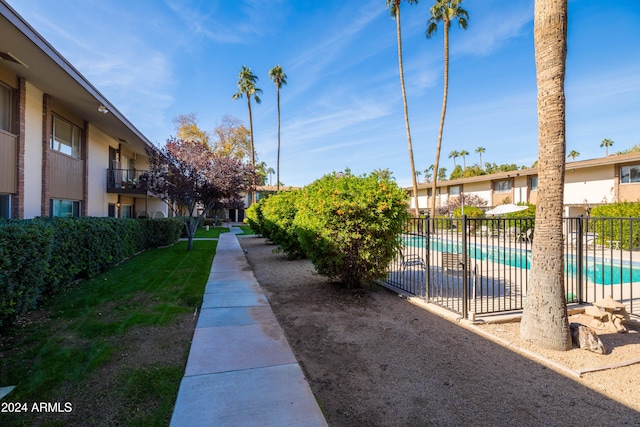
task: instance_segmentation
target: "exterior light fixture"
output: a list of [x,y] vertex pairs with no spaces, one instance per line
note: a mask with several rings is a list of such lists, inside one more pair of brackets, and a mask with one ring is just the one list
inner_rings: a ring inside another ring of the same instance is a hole
[[100,105],[98,108],[98,111],[103,114],[107,114],[109,111],[104,105]]

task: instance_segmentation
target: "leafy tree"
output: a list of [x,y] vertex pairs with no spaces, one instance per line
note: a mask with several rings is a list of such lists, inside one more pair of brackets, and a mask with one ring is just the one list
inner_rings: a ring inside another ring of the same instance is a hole
[[569,157],[573,159],[571,160],[576,160],[574,159],[580,156],[580,153],[575,150],[571,150],[567,156],[569,159]]
[[455,166],[453,171],[452,172],[449,177],[450,180],[458,179],[463,177],[463,171],[462,166],[458,165],[456,166]]
[[480,146],[475,149],[475,152],[479,154],[480,163],[479,161],[480,168],[483,164],[482,159],[482,154],[486,152],[486,150],[484,147]]
[[485,163],[485,171],[489,174],[497,173],[502,172],[506,172],[518,170],[518,166],[515,164],[504,164],[498,165],[495,163],[487,163],[489,162]]
[[[435,159],[435,170],[439,170],[439,161],[447,103],[449,68],[449,32],[451,20],[457,20],[459,27],[466,30],[468,23],[468,12],[460,7],[461,0],[436,0],[434,5],[431,8],[426,33],[427,38],[431,38],[437,30],[437,24],[442,21],[444,29],[444,89],[443,100],[439,131]],[[436,212],[435,207],[436,197],[432,198],[431,214],[435,216]],[[437,179],[433,179],[432,192],[435,194],[437,183]]]
[[337,279],[349,287],[373,282],[386,276],[388,266],[401,247],[400,235],[409,217],[406,192],[392,180],[381,179],[372,174],[366,177],[357,177],[350,174],[334,174],[321,178],[304,189],[304,193],[297,203],[297,212],[294,222],[302,249],[313,263],[318,273],[333,279]]
[[197,120],[197,113],[181,114],[173,120],[175,125],[177,138],[186,141],[191,141],[200,142],[204,144],[208,144],[210,138],[209,134],[198,127]]
[[607,158],[608,156],[608,148],[614,144],[614,141],[604,138],[606,139],[603,139],[600,145],[600,147],[605,147],[606,153]]
[[252,152],[251,150],[250,131],[244,125],[240,119],[229,115],[225,115],[218,126],[213,130],[213,148],[215,152],[223,155],[230,156],[245,162],[251,161]]
[[206,143],[194,141],[187,141],[170,137],[163,148],[148,147],[149,169],[148,190],[161,199],[176,213],[176,207],[185,208],[187,215],[182,218],[188,238],[188,250],[192,249],[194,234],[200,222],[210,209],[225,207],[229,208],[242,207],[240,193],[249,190],[251,181],[256,182],[251,168],[234,158],[214,153]]
[[566,146],[566,125],[564,84],[567,48],[567,0],[534,0],[534,40],[537,84],[538,88],[538,167],[539,187],[535,223],[535,238],[532,245],[530,278],[527,299],[525,303],[519,333],[523,339],[541,347],[559,350],[568,350],[572,348],[564,288],[563,207]]
[[472,207],[481,208],[487,206],[487,201],[481,197],[475,194],[469,194],[463,193],[459,196],[457,196],[448,198],[446,208],[448,212],[452,212],[461,207],[463,202],[465,207],[465,214],[466,212],[466,207]]
[[[412,180],[413,192],[415,204],[414,209],[414,214],[417,218],[419,215],[418,196],[417,181],[418,183],[417,174],[415,168],[410,128],[409,123],[408,109],[404,78],[402,54],[401,25],[400,5],[403,0],[387,0],[385,6],[389,8],[391,15],[395,18],[396,24],[396,30],[398,54],[399,73],[403,103],[404,114],[408,145],[409,156]],[[409,4],[416,4],[418,0],[404,0]]]
[[473,165],[464,169],[463,174],[463,178],[467,178],[477,176],[485,175],[487,174],[481,167],[477,165]]
[[[252,97],[258,105],[262,102],[259,96],[263,91],[255,86],[258,79],[251,71],[251,69],[243,65],[238,76],[238,92],[231,97],[234,99],[238,99],[246,97],[247,101],[250,129],[251,162],[252,168],[256,170],[255,151],[252,120],[251,99]],[[253,194],[252,201],[255,201],[256,189],[256,181],[254,181],[252,191]]]
[[275,65],[269,72],[269,77],[275,84],[277,92],[278,131],[277,165],[276,167],[277,171],[277,191],[280,191],[280,149],[281,145],[280,140],[280,90],[282,86],[287,84],[287,77],[280,65]]

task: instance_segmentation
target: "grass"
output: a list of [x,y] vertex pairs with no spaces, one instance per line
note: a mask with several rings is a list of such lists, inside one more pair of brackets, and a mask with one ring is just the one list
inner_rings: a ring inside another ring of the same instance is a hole
[[219,238],[220,234],[230,231],[228,227],[211,227],[207,231],[205,227],[198,227],[195,234],[194,238]]
[[[45,302],[41,308],[0,331],[0,386],[18,385],[3,402],[71,402],[74,406],[73,414],[0,414],[2,426],[23,425],[69,425],[75,419],[103,425],[107,416],[108,424],[125,425],[164,425],[168,424],[186,362],[192,331],[193,312],[200,306],[217,241],[197,241],[191,251],[186,251],[186,241],[166,248],[147,251],[95,278],[77,283],[69,289]],[[96,413],[97,402],[106,407],[106,415]],[[185,323],[189,332],[183,330]]]

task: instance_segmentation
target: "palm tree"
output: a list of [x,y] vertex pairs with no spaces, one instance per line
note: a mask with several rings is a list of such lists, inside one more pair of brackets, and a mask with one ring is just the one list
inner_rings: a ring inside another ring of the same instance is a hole
[[466,169],[466,159],[465,157],[470,154],[469,153],[467,150],[463,150],[459,152],[459,154],[463,159],[463,170]]
[[608,158],[608,148],[614,144],[614,141],[605,138],[604,140],[603,138],[601,145],[600,143],[600,147],[605,147],[606,151],[606,155]]
[[[238,92],[231,97],[234,99],[239,99],[246,95],[247,100],[250,129],[250,135],[251,155],[252,167],[254,171],[256,167],[255,162],[255,151],[253,129],[252,121],[251,100],[252,96],[257,105],[261,103],[261,100],[258,95],[262,93],[261,89],[255,87],[258,77],[254,75],[249,67],[242,66],[238,76]],[[255,202],[256,190],[256,179],[254,174],[252,193],[252,202]]]
[[433,164],[428,167],[428,168],[424,170],[425,180],[425,182],[429,182],[430,178],[431,179],[433,168],[434,170],[434,166]]
[[[409,156],[412,180],[413,192],[415,202],[414,211],[416,217],[419,216],[417,181],[417,177],[415,169],[412,144],[409,122],[408,110],[404,79],[402,55],[401,27],[400,10],[400,4],[402,0],[387,0],[385,5],[389,8],[391,15],[396,19],[396,26],[398,54],[399,73],[403,102],[405,125],[407,135]],[[413,4],[417,3],[417,0],[405,0],[408,4]]]
[[[460,28],[466,29],[468,22],[468,12],[461,8],[460,3],[464,0],[436,0],[430,11],[431,18],[429,18],[426,33],[427,38],[431,38],[436,31],[438,22],[442,22],[444,29],[444,88],[443,101],[435,160],[435,170],[439,170],[439,161],[447,103],[448,87],[449,47],[449,31],[451,20],[457,20]],[[432,216],[435,216],[435,196],[432,200],[431,211]],[[435,176],[432,185],[432,194],[435,194],[437,183]]]
[[572,160],[575,160],[575,158],[579,157],[580,153],[575,150],[571,150],[567,156],[568,157],[572,158]]
[[480,146],[475,149],[475,152],[479,154],[480,163],[480,167],[481,169],[483,168],[482,155],[482,154],[486,152],[486,150],[484,147]]
[[384,169],[378,168],[373,171],[372,170],[372,175],[376,176],[381,180],[386,180],[391,179],[395,180],[395,177],[393,177],[393,172],[386,168]]
[[269,184],[271,187],[272,183],[272,174],[275,173],[274,169],[272,167],[268,167],[265,172],[269,175]]
[[277,160],[277,190],[279,193],[280,185],[280,90],[281,86],[287,84],[286,80],[287,78],[280,65],[275,65],[269,72],[269,76],[271,80],[275,83],[277,91],[277,97],[278,135]]
[[541,347],[567,351],[572,348],[572,344],[567,312],[564,285],[563,217],[564,180],[566,144],[566,124],[564,84],[566,65],[567,41],[567,0],[535,0],[534,13],[534,39],[536,72],[538,91],[538,171],[539,183],[535,225],[535,237],[533,241],[529,287],[520,327],[520,334],[523,339]]
[[460,156],[460,153],[456,150],[454,150],[450,152],[448,158],[453,158],[454,166],[454,170],[457,165],[456,162],[456,158]]

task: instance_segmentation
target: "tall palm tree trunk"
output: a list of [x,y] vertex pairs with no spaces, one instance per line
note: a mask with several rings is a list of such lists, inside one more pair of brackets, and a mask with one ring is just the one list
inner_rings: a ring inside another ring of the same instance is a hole
[[252,203],[256,203],[256,185],[255,162],[255,154],[254,141],[252,119],[252,112],[251,107],[250,94],[247,94],[248,110],[250,130],[250,136],[251,156],[252,168],[254,172],[253,174],[252,193]]
[[566,64],[567,0],[536,0],[534,10],[534,37],[538,94],[538,165],[539,187],[536,214],[536,229],[533,244],[529,286],[520,329],[521,338],[543,347],[558,350],[569,350],[572,346],[566,306],[564,277],[563,222],[564,181],[566,148],[564,83]]
[[278,139],[277,152],[277,165],[276,167],[277,171],[276,173],[277,177],[277,192],[281,191],[280,190],[280,89],[278,85],[277,88],[277,122],[278,120],[277,127],[277,134]]
[[[448,19],[443,19],[444,33],[444,86],[443,101],[441,115],[435,161],[434,166],[434,171],[439,171],[439,162],[445,117],[446,113],[448,90],[448,78],[449,56],[449,38],[448,40],[450,23]],[[436,197],[437,177],[437,173],[434,173],[434,177],[432,185],[431,216],[435,218],[436,212]]]
[[401,28],[400,15],[400,1],[397,1],[395,10],[396,18],[397,35],[398,55],[399,71],[403,103],[406,133],[407,133],[408,147],[410,163],[414,201],[414,215],[419,218],[419,211],[417,179],[414,162],[414,157],[413,152],[411,135],[409,123],[408,108],[405,86],[404,77],[402,54]]

